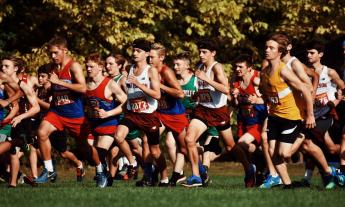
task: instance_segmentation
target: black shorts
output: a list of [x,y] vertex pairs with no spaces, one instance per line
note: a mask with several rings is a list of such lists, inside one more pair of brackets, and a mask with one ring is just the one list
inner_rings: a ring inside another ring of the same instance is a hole
[[310,139],[314,141],[316,143],[323,143],[324,137],[326,132],[330,129],[333,124],[333,118],[329,117],[321,117],[317,119],[316,120],[316,126],[312,129],[306,129],[302,132],[305,134],[306,139]]
[[300,120],[291,120],[275,116],[269,116],[268,119],[267,130],[267,134],[268,140],[274,140],[285,143],[294,143],[297,138],[300,134],[302,129],[302,121]]
[[16,146],[21,148],[26,147],[26,144],[30,144],[34,145],[36,143],[37,146],[37,131],[35,127],[35,120],[30,118],[26,118],[28,119],[23,119],[17,126],[12,128],[11,133],[9,140],[12,140],[13,145],[11,151],[11,153],[15,154],[16,150],[15,151]]

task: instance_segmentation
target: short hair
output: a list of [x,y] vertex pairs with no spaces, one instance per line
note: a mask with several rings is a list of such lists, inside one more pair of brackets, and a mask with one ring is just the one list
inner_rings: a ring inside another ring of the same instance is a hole
[[241,54],[235,58],[233,62],[236,64],[237,63],[241,63],[245,62],[247,66],[247,67],[251,67],[253,64],[253,59],[250,55],[246,54]]
[[180,53],[179,52],[176,56],[175,54],[174,60],[184,60],[189,64],[191,64],[190,53],[189,51],[184,51]]
[[121,54],[117,54],[113,53],[114,54],[110,54],[109,57],[113,57],[115,60],[116,64],[120,66],[120,70],[124,69],[124,67],[127,63],[127,62],[126,58],[122,55]]
[[18,69],[16,73],[18,74],[25,71],[27,66],[26,62],[21,58],[17,56],[11,55],[13,56],[8,56],[3,58],[3,60],[11,60],[9,61],[13,62],[14,66],[18,67]]
[[38,68],[37,73],[38,74],[42,73],[49,74],[51,73],[54,67],[52,63],[49,63],[42,65]]
[[91,61],[97,63],[97,64],[103,66],[104,68],[105,64],[105,63],[101,56],[102,55],[100,55],[97,53],[94,53],[90,54],[90,55],[86,57],[85,62],[85,63],[89,61]]
[[158,51],[158,55],[161,56],[166,56],[166,48],[160,43],[153,43],[151,46],[151,50],[155,50]]
[[325,49],[325,47],[324,43],[320,42],[322,41],[317,40],[314,40],[310,41],[307,45],[307,50],[309,50],[314,49],[318,51],[318,53],[323,53]]
[[215,41],[211,39],[201,39],[203,40],[199,40],[197,44],[199,50],[200,49],[206,49],[211,51],[211,52],[213,51],[217,51],[217,45]]
[[267,41],[272,40],[278,43],[278,51],[282,53],[282,57],[286,55],[287,53],[287,46],[292,43],[291,42],[287,36],[283,34],[277,33],[278,34],[274,34],[268,37]]
[[68,46],[67,40],[64,38],[60,36],[55,36],[48,42],[47,46],[48,44],[48,48],[54,46],[63,47],[67,48]]

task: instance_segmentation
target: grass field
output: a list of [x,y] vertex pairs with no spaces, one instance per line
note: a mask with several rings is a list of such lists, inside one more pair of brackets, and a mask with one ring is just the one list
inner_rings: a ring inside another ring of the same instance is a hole
[[[188,189],[179,186],[175,188],[139,188],[134,186],[134,181],[115,181],[113,187],[102,189],[96,188],[92,178],[94,170],[89,168],[86,179],[81,183],[77,183],[74,179],[74,169],[59,169],[59,180],[55,183],[44,184],[34,188],[24,184],[19,186],[15,189],[8,189],[5,183],[0,184],[0,207],[9,206],[33,206],[37,207],[42,206],[61,206],[65,207],[72,206],[92,206],[96,207],[101,206],[156,206],[163,207],[170,206],[178,206],[199,207],[206,206],[210,207],[217,206],[236,206],[240,207],[257,206],[265,206],[269,207],[277,206],[281,207],[286,206],[311,206],[315,207],[320,206],[326,207],[345,206],[345,188],[337,188],[333,190],[325,190],[322,188],[319,176],[314,176],[312,188],[302,188],[291,190],[284,190],[277,188],[267,190],[255,189],[245,189],[243,183],[242,170],[239,164],[231,163],[217,163],[213,165],[210,173],[213,183],[207,188],[200,188]],[[302,165],[290,165],[289,170],[294,180],[300,180],[303,169]]]

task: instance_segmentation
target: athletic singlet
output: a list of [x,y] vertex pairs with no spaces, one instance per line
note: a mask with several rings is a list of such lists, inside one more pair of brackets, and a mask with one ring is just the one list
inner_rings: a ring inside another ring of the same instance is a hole
[[[203,106],[210,108],[219,108],[225,106],[227,102],[227,96],[221,92],[217,90],[206,82],[202,80],[198,79],[197,83],[198,89],[198,103]],[[213,67],[219,62],[214,62],[210,67],[206,69],[205,73],[208,78],[211,78],[211,74]],[[205,66],[203,65],[199,67],[199,69],[204,70]]]
[[276,116],[290,120],[301,120],[301,116],[294,97],[292,92],[288,85],[282,80],[280,75],[281,71],[286,65],[282,62],[278,67],[276,71],[270,76],[269,71],[267,66],[262,72],[261,87],[263,89],[263,93],[266,97],[269,105],[269,114],[275,116]]
[[[152,113],[157,110],[158,105],[158,101],[145,93],[139,88],[133,84],[126,81],[127,93],[128,100],[127,103],[127,110],[129,110],[136,113]],[[139,76],[135,76],[140,84],[144,84],[146,87],[151,88],[151,85],[149,77],[148,72],[151,66],[149,64],[142,72]],[[132,65],[131,69],[130,67],[129,75],[133,75],[134,65]]]
[[287,68],[291,70],[292,70],[292,62],[297,59],[294,55],[293,58],[292,56],[286,64]]
[[[25,96],[21,96],[18,101],[19,109],[19,114],[22,114],[28,111],[31,107],[31,105],[26,96],[24,95]],[[27,84],[28,80],[28,74],[23,74],[19,80],[18,84],[20,87],[20,83],[23,82]]]
[[181,86],[182,89],[185,95],[186,96],[182,99],[182,103],[186,109],[194,109],[197,103],[195,101],[191,100],[191,98],[195,93],[197,90],[197,79],[193,74],[186,84],[182,85]]
[[[178,98],[173,97],[166,93],[165,91],[161,90],[161,97],[159,101],[158,102],[158,106],[157,111],[163,114],[167,114],[176,115],[185,113],[185,108],[182,103],[180,99]],[[164,71],[169,68],[165,65],[163,65],[162,70],[161,68],[160,74],[164,72]],[[164,81],[161,77],[161,83],[164,84]]]
[[121,74],[118,75],[114,77],[113,78],[114,81],[119,84],[119,80],[120,81],[122,77],[125,77]]
[[[38,87],[37,90],[37,97],[47,103],[50,103],[49,97],[50,99],[51,94],[50,91],[51,93],[50,89],[46,89],[42,86],[43,87]],[[43,110],[41,106],[41,108],[39,113],[39,117],[43,117],[46,114],[47,110]]]
[[247,125],[262,124],[265,119],[266,118],[268,113],[266,104],[251,104],[248,100],[248,96],[251,95],[256,95],[256,93],[254,85],[254,79],[259,76],[259,72],[254,70],[254,74],[252,76],[248,85],[245,89],[241,87],[241,81],[238,81],[234,82],[233,86],[239,90],[238,100],[239,102],[239,110],[237,116],[238,120],[243,121],[245,125]]
[[[80,93],[74,92],[71,90],[65,87],[58,85],[52,84],[51,88],[52,92],[52,100],[50,108],[50,111],[54,112],[59,115],[68,118],[79,118],[84,116],[83,106],[81,96],[83,95]],[[70,72],[70,68],[73,63],[73,60],[70,60],[62,70],[57,73],[59,79],[67,83],[73,83],[72,76],[71,78]]]
[[98,126],[111,126],[118,125],[118,121],[117,117],[112,116],[104,119],[99,118],[97,109],[102,109],[106,111],[109,111],[117,107],[115,100],[111,100],[107,99],[104,95],[105,89],[107,85],[111,79],[107,78],[104,78],[104,80],[95,89],[86,91],[86,107],[87,115],[88,119],[92,125],[96,124]]
[[323,66],[321,73],[319,77],[319,83],[316,92],[316,94],[314,106],[314,114],[315,118],[317,118],[324,115],[330,111],[330,107],[327,106],[327,103],[336,99],[335,96],[336,88],[334,87],[328,74],[329,70],[327,66]]

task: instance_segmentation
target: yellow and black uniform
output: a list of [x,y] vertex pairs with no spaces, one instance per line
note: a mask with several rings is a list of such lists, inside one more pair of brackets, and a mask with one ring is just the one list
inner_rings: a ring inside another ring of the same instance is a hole
[[269,108],[269,113],[267,131],[268,139],[288,143],[292,143],[295,141],[301,130],[302,124],[300,112],[295,99],[292,92],[290,88],[281,78],[280,74],[282,70],[286,65],[282,62],[274,72],[273,74],[270,74],[270,67],[266,67],[262,72],[260,87],[263,94],[268,104]]

